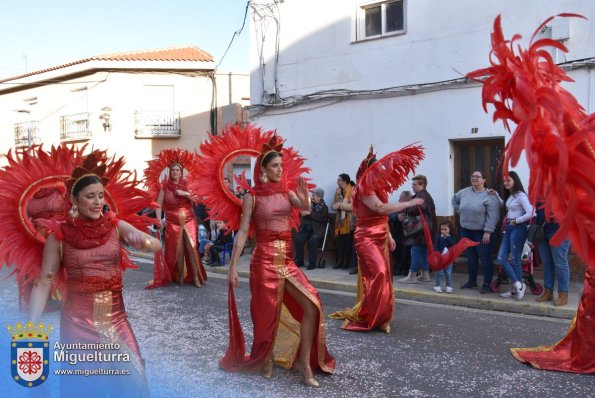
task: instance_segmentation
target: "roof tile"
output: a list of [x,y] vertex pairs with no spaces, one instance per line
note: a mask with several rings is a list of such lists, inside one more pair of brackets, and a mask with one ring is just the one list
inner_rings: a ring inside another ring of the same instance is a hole
[[198,62],[213,62],[214,58],[208,53],[195,46],[186,46],[184,47],[179,47],[160,49],[135,51],[131,52],[126,52],[95,56],[83,59],[65,64],[12,77],[0,80],[0,83],[20,79],[26,77],[69,67],[75,65],[93,61],[175,61]]

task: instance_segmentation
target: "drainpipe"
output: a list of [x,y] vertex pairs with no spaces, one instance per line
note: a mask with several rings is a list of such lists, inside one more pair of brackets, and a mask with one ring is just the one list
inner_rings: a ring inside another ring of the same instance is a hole
[[229,72],[228,77],[228,86],[229,104],[232,104],[232,74],[233,73]]

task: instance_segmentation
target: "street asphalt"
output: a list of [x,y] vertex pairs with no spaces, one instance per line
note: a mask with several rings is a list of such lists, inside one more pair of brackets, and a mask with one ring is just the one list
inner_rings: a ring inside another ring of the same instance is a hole
[[[536,316],[528,313],[536,304],[531,294],[521,301],[501,298],[494,293],[484,297],[477,292],[461,291],[458,287],[462,277],[457,275],[454,294],[434,293],[433,282],[404,286],[395,282],[397,302],[390,335],[379,332],[357,333],[340,330],[341,322],[326,318],[327,347],[338,363],[334,375],[316,375],[322,387],[315,389],[302,386],[297,372],[276,367],[271,381],[254,374],[228,373],[218,368],[217,362],[227,348],[228,336],[226,267],[207,268],[209,279],[203,288],[198,289],[189,284],[180,287],[174,284],[150,291],[143,288],[152,277],[152,259],[136,257],[139,270],[128,270],[125,275],[124,296],[128,317],[139,343],[145,361],[151,396],[159,398],[195,397],[285,397],[351,397],[504,397],[517,396],[540,397],[594,397],[593,376],[535,370],[515,360],[509,352],[509,347],[531,347],[555,343],[565,335],[570,320],[541,309]],[[318,288],[326,314],[354,305],[356,275],[328,267],[305,272]],[[0,355],[0,397],[58,397],[59,376],[51,375],[38,391],[27,391],[10,379],[9,334],[5,333]],[[249,286],[247,280],[250,255],[244,255],[240,263],[241,284],[236,291],[236,300],[248,351],[252,340]],[[17,290],[13,278],[0,282],[0,300],[4,303],[0,323],[7,325],[26,320],[26,315],[18,311]],[[44,313],[43,321],[54,325],[51,341],[59,340],[59,312]],[[567,309],[572,312],[579,294],[575,291],[576,299]],[[8,273],[3,269],[0,279],[4,279]],[[500,307],[485,302],[501,302]]]

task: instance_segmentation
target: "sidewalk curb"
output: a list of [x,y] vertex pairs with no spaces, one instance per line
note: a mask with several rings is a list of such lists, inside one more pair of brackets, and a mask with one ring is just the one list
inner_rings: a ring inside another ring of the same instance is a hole
[[[521,314],[566,319],[572,319],[576,313],[576,309],[571,306],[556,307],[551,304],[538,303],[534,301],[535,297],[531,294],[527,294],[524,300],[520,301],[513,299],[504,299],[493,293],[481,296],[478,291],[476,296],[472,296],[454,293],[438,293],[434,291],[432,283],[419,283],[417,289],[412,288],[408,285],[401,284],[394,280],[393,287],[397,299],[404,299],[428,303],[450,305],[469,308]],[[349,283],[319,279],[317,276],[306,275],[313,286],[319,289],[352,293],[356,293],[356,283]],[[227,275],[229,267],[206,267],[207,273]],[[131,252],[131,257],[137,257],[149,260],[153,259],[153,253]],[[249,278],[249,270],[238,269],[238,275],[242,278]],[[421,285],[428,291],[418,289]]]
[[[427,284],[428,292],[402,287],[400,283],[394,281],[393,286],[396,298],[416,301],[428,303],[451,305],[470,308],[515,313],[538,316],[544,316],[565,319],[572,319],[577,311],[573,309],[541,304],[529,301],[514,301],[516,299],[505,299],[497,298],[495,294],[491,294],[485,297],[471,297],[453,293],[437,293],[432,290],[432,284]],[[319,289],[322,289],[352,293],[356,293],[356,284],[327,281],[314,278],[308,278],[313,286]],[[229,268],[217,267],[209,267],[208,272],[225,275],[227,274]],[[242,278],[249,278],[249,271],[238,270],[238,275]],[[526,297],[529,300],[532,295]]]

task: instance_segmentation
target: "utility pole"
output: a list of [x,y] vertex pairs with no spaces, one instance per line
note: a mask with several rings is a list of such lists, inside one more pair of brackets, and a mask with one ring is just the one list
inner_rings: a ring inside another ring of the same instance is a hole
[[28,73],[28,60],[27,55],[23,53],[22,55],[22,59],[24,59],[25,63],[25,74]]

